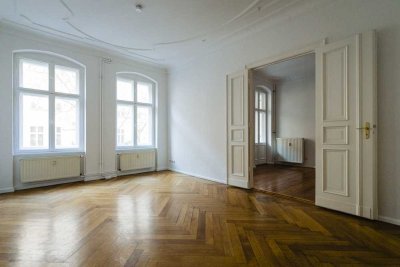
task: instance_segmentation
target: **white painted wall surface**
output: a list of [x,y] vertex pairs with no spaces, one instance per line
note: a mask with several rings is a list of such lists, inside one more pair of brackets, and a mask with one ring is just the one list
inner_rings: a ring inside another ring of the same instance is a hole
[[277,84],[276,93],[276,117],[277,137],[284,138],[304,138],[305,140],[304,146],[305,150],[304,166],[309,167],[315,167],[315,76],[308,76],[300,79],[283,81]]
[[275,56],[290,50],[299,49],[328,37],[328,41],[335,41],[360,32],[376,29],[378,34],[378,60],[379,148],[379,212],[382,219],[400,223],[400,151],[400,143],[398,135],[400,131],[400,121],[397,117],[400,112],[400,74],[400,1],[394,0],[340,0],[330,2],[325,6],[294,16],[286,16],[282,13],[280,23],[265,23],[248,29],[244,35],[232,39],[219,49],[188,64],[173,70],[170,76],[169,97],[170,104],[169,115],[169,134],[170,158],[176,162],[170,166],[175,169],[224,182],[227,176],[226,135],[226,89],[225,80],[227,74],[243,69],[245,65],[268,57]]
[[[158,104],[157,108],[158,122],[157,126],[158,134],[158,149],[157,166],[159,170],[167,168],[167,71],[160,67],[134,61],[89,48],[78,46],[68,42],[33,34],[7,27],[1,26],[0,31],[0,131],[0,193],[13,190],[13,180],[12,119],[12,52],[16,50],[28,49],[53,52],[77,60],[86,66],[86,173],[88,178],[95,179],[105,176],[116,176],[115,155],[115,99],[114,95],[115,85],[115,71],[132,71],[142,73],[152,78],[158,82]],[[104,68],[104,89],[103,146],[104,167],[102,172],[100,165],[100,111],[100,67],[101,57],[110,57],[114,61]]]

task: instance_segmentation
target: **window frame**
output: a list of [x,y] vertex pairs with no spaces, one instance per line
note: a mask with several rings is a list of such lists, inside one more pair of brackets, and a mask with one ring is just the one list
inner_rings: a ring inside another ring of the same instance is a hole
[[[13,103],[14,107],[14,140],[13,145],[14,151],[14,155],[33,154],[71,153],[81,152],[85,152],[85,135],[86,131],[85,124],[86,75],[86,70],[84,66],[65,57],[55,54],[37,51],[39,52],[15,52],[13,56],[13,93],[14,99]],[[30,148],[24,149],[22,146],[23,142],[22,119],[22,111],[21,96],[24,94],[39,96],[47,96],[49,105],[48,118],[48,148]],[[78,109],[79,129],[78,138],[79,144],[77,148],[56,148],[55,103],[56,98],[69,99],[77,100],[79,102]],[[22,71],[22,67],[21,60],[36,61],[48,64],[48,90],[43,90],[20,87],[20,75]],[[55,67],[58,66],[78,70],[79,94],[55,92]]]
[[[254,127],[258,130],[254,132],[256,133],[255,137],[254,135],[255,140],[255,144],[264,145],[268,144],[267,137],[266,135],[265,138],[265,142],[261,142],[261,127],[260,129],[261,123],[261,113],[265,113],[265,131],[267,131],[267,123],[268,101],[268,95],[264,90],[260,89],[256,89],[255,92],[255,106],[254,110],[255,118],[257,115],[257,119],[255,119],[255,124],[258,123],[258,125]],[[265,96],[265,108],[261,108],[260,105],[260,94],[264,94]]]
[[[146,78],[141,75],[132,73],[118,73],[115,77],[115,119],[115,147],[117,152],[134,150],[141,149],[149,149],[156,148],[156,83],[150,79]],[[118,146],[118,106],[119,104],[133,107],[133,146]],[[151,141],[152,145],[138,145],[137,141],[137,111],[138,107],[150,107],[152,113],[151,120],[152,125],[151,130],[151,134],[152,136]],[[118,80],[123,80],[133,82],[133,101],[125,100],[119,100],[117,96],[118,94],[117,88],[118,84]],[[151,95],[152,103],[137,102],[137,83],[142,83],[151,85]]]

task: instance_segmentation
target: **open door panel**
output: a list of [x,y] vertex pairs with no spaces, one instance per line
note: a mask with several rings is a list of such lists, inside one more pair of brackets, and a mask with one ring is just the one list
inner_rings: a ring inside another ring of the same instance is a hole
[[376,111],[376,99],[373,99],[377,89],[368,78],[375,77],[374,58],[374,33],[357,34],[347,39],[328,44],[316,49],[316,165],[316,205],[359,216],[374,218],[375,194],[375,162],[372,158],[377,151],[370,151],[368,155],[364,150],[370,146],[375,147],[376,139],[375,133],[371,129],[376,123],[374,115]]
[[249,101],[248,78],[248,71],[244,70],[227,76],[227,147],[228,171],[227,169],[228,176],[227,183],[230,185],[245,188],[251,188],[249,169],[250,164],[249,145]]

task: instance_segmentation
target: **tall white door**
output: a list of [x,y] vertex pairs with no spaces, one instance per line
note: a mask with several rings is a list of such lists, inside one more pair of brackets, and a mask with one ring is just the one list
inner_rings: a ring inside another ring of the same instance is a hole
[[227,133],[228,141],[227,140],[228,177],[227,184],[239,187],[246,188],[250,188],[249,173],[250,160],[249,153],[249,101],[248,78],[248,70],[237,73],[231,74],[227,76]]
[[375,39],[373,31],[365,34],[360,34],[344,40],[325,45],[316,50],[316,201],[316,205],[368,218],[374,218],[376,211],[376,157],[376,134],[373,127],[376,123],[376,88],[374,84],[375,70]]

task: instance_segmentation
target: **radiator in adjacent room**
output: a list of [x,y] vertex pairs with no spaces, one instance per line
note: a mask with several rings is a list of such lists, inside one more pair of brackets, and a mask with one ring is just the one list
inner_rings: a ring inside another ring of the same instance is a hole
[[122,153],[118,154],[118,161],[119,171],[133,171],[143,169],[155,169],[156,157],[156,151],[153,149],[149,150],[139,150],[134,152],[130,152]]
[[19,163],[20,179],[22,183],[36,182],[43,181],[59,179],[67,178],[78,177],[82,175],[82,160],[80,154],[75,156],[69,156],[45,157],[23,158],[19,159]]
[[302,138],[276,138],[276,160],[282,162],[294,163],[298,163],[302,164],[304,161],[304,139]]

